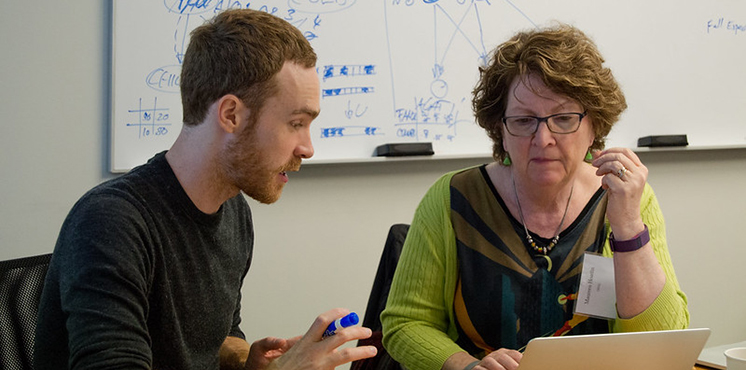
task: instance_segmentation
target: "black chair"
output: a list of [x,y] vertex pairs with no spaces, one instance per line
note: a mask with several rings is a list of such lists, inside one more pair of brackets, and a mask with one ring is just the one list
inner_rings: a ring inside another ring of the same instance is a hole
[[371,329],[373,333],[370,338],[358,341],[358,346],[373,345],[379,350],[376,357],[355,361],[351,365],[350,370],[400,370],[404,368],[391,357],[382,345],[382,326],[380,320],[380,314],[385,307],[393,277],[409,227],[407,224],[394,224],[389,230],[388,236],[382,253],[366,309],[362,325]]
[[0,261],[0,370],[28,370],[33,369],[33,351],[38,307],[49,263],[52,255],[50,254]]

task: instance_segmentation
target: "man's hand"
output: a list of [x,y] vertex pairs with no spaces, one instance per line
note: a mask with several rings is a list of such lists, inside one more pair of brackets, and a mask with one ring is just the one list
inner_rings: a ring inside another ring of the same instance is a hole
[[286,339],[270,337],[258,340],[252,343],[250,351],[245,365],[245,369],[258,370],[267,368],[271,362],[279,357],[289,350],[301,337],[300,336],[290,339]]
[[318,316],[310,328],[304,336],[290,339],[266,338],[253,343],[246,364],[245,370],[331,370],[340,365],[354,361],[375,356],[378,350],[373,346],[366,346],[338,349],[346,343],[352,341],[369,338],[372,333],[370,329],[362,327],[349,327],[338,331],[335,335],[322,340],[322,335],[330,323],[337,319],[346,315],[350,311],[343,309],[333,309]]

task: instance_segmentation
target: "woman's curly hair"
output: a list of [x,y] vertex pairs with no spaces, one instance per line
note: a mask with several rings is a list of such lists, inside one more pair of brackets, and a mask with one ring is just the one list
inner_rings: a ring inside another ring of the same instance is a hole
[[530,75],[539,76],[547,87],[554,92],[575,99],[586,111],[593,122],[595,139],[590,149],[604,149],[606,137],[627,106],[625,98],[610,69],[603,66],[604,60],[593,41],[577,28],[559,23],[549,27],[520,32],[494,50],[488,66],[480,68],[480,79],[473,91],[472,105],[477,123],[486,130],[493,142],[493,156],[499,163],[507,156],[502,144],[502,119],[505,114],[511,84],[516,78],[525,79]]

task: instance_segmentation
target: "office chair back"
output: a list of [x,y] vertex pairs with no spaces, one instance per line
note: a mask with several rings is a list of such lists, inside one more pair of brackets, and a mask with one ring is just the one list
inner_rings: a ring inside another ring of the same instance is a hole
[[399,370],[403,368],[388,353],[382,345],[382,325],[380,321],[380,313],[384,310],[389,293],[390,287],[409,227],[409,224],[393,224],[390,229],[380,260],[367,305],[362,325],[371,329],[373,333],[370,338],[358,341],[358,346],[373,345],[379,350],[376,357],[355,361],[351,365],[350,370]]
[[0,370],[33,370],[33,351],[38,307],[49,263],[51,259],[51,254],[41,255],[10,260],[0,261]]

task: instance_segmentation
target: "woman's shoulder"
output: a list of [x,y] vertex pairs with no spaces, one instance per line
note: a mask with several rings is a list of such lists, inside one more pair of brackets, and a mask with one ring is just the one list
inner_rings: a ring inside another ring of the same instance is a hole
[[471,166],[447,172],[439,177],[432,186],[431,188],[436,188],[449,187],[454,180],[455,177],[458,180],[466,179],[477,176],[481,176],[482,170],[486,165],[484,163],[479,165]]
[[419,208],[426,208],[435,207],[439,209],[446,207],[450,203],[451,191],[454,186],[458,187],[458,183],[465,181],[470,181],[466,178],[471,178],[477,176],[481,176],[481,169],[485,165],[477,165],[448,172],[442,175],[430,186],[420,202]]

